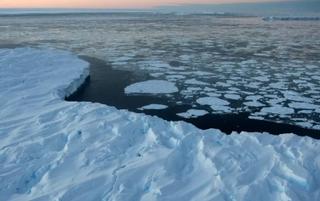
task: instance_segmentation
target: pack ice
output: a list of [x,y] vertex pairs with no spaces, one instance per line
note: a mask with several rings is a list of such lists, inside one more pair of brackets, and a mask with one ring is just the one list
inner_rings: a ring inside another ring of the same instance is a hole
[[112,107],[93,103],[65,102],[64,97],[75,91],[89,74],[88,64],[67,52],[48,49],[16,48],[18,49],[0,49],[0,200],[8,201],[33,200],[41,201],[56,200],[64,201],[81,200],[91,201],[110,200],[143,200],[147,201],[158,200],[197,200],[236,201],[260,200],[304,200],[313,201],[320,200],[320,142],[307,137],[298,137],[292,134],[273,136],[266,133],[234,133],[230,136],[213,129],[204,131],[184,122],[168,122],[158,118],[116,109]]

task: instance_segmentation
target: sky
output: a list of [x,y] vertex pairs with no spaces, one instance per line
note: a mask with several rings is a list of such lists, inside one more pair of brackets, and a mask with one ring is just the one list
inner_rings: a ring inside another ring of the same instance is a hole
[[124,9],[139,8],[150,8],[160,6],[172,5],[189,4],[218,4],[231,3],[254,2],[272,1],[276,2],[282,0],[0,0],[0,8],[120,8]]

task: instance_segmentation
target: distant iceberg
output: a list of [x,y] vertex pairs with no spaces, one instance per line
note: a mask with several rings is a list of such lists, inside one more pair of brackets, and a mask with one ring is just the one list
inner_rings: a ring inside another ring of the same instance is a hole
[[295,16],[267,16],[269,17],[264,17],[263,20],[266,21],[319,21],[320,19],[320,17],[311,17]]

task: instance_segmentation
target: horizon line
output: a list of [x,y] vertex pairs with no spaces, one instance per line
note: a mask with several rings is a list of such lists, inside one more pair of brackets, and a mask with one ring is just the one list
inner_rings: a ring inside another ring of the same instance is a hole
[[[222,2],[216,3],[188,3],[170,4],[166,4],[153,6],[139,7],[58,7],[41,7],[43,6],[35,7],[0,7],[0,11],[2,9],[76,9],[93,9],[102,10],[106,9],[123,10],[138,10],[136,9],[143,10],[154,9],[164,7],[177,7],[182,6],[180,7],[187,6],[196,6],[203,5],[201,6],[210,5],[218,5],[216,6],[225,5],[231,5],[260,4],[277,3],[275,4],[282,3],[293,3],[302,2],[299,0],[291,0],[293,1],[283,0],[278,1],[272,0],[263,0],[259,2],[245,1],[247,2],[232,2],[220,3]],[[310,0],[309,3],[312,2],[317,2],[317,0]]]

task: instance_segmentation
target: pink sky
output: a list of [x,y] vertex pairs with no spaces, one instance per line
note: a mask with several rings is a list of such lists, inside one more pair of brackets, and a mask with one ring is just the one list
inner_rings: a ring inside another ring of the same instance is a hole
[[[48,8],[52,7],[57,8],[149,8],[155,6],[166,5],[183,4],[220,3],[228,3],[251,2],[260,2],[263,0],[202,0],[116,0],[110,1],[112,0],[0,0],[0,8]],[[272,0],[264,0],[266,1],[270,1]],[[278,1],[274,0],[273,1]]]

